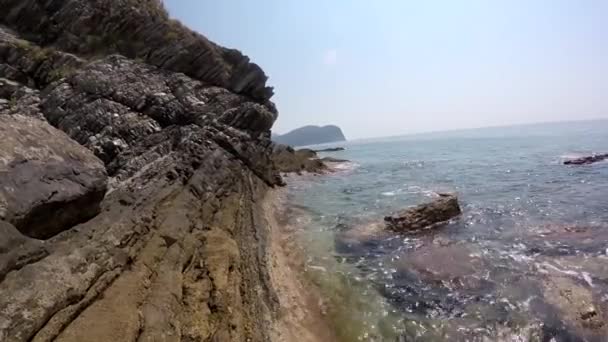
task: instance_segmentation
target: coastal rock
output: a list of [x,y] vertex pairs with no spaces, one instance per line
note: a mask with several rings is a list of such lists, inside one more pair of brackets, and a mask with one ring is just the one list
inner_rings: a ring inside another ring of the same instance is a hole
[[581,335],[590,338],[599,338],[605,335],[608,328],[605,323],[603,310],[595,303],[598,303],[590,289],[562,275],[555,275],[544,279],[542,287],[545,300],[550,304],[556,307],[562,315],[563,320]]
[[268,250],[269,228],[263,205],[268,189],[283,182],[272,162],[270,128],[278,116],[263,71],[238,51],[220,47],[168,17],[158,0],[50,1],[0,1],[0,72],[0,201],[0,341],[179,341],[268,341],[280,304],[269,276]]
[[48,252],[42,242],[38,240],[24,236],[12,225],[7,222],[0,220],[0,283],[8,273],[14,270],[17,270],[26,265],[41,259],[47,256]]
[[473,288],[480,287],[481,280],[479,275],[483,272],[485,264],[483,260],[475,255],[473,247],[458,243],[454,243],[447,245],[440,245],[433,243],[427,243],[412,251],[401,254],[395,266],[399,274],[413,273],[416,279],[420,279],[428,283],[439,284],[445,283],[458,288]]
[[24,234],[34,238],[45,239],[86,220],[96,215],[100,209],[99,205],[106,191],[107,177],[104,165],[88,150],[71,140],[66,134],[39,120],[19,115],[0,115],[0,174],[0,219],[12,223]]
[[132,59],[139,58],[150,64],[166,70],[182,73],[211,85],[219,86],[238,94],[243,94],[261,102],[267,102],[273,94],[272,88],[266,86],[267,77],[259,66],[250,62],[248,58],[236,50],[221,47],[169,17],[161,2],[157,0],[107,0],[93,1],[85,0],[53,1],[41,3],[36,0],[9,0],[0,2],[0,12],[5,14],[0,19],[0,23],[28,36],[29,40],[48,51],[59,50],[82,56],[97,56],[118,53]]
[[566,165],[586,165],[591,164],[602,161],[608,159],[608,153],[606,154],[596,154],[575,159],[571,160],[568,160],[563,163]]
[[445,222],[461,214],[461,210],[456,196],[452,194],[439,194],[438,198],[432,202],[419,205],[405,210],[384,218],[384,220],[388,228],[399,232],[413,232],[425,229],[431,228],[435,225]]
[[323,157],[325,158],[321,158],[321,161],[325,163],[344,163],[349,162],[349,160],[336,158],[332,157]]
[[329,148],[317,150],[315,150],[313,151],[317,153],[326,152],[334,152],[345,151],[345,148],[341,147],[336,147],[334,148]]
[[275,166],[280,172],[291,173],[298,173],[305,172],[318,173],[327,170],[327,166],[318,158],[316,153],[312,150],[308,149],[294,150],[291,146],[278,144],[274,148],[272,158]]

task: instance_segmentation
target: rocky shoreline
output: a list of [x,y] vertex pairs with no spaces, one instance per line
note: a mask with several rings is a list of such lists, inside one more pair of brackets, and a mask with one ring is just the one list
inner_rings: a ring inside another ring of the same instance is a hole
[[284,184],[272,158],[270,130],[278,115],[263,71],[240,52],[221,47],[170,19],[159,1],[123,0],[44,2],[11,0],[0,3],[0,57],[0,218],[0,341],[275,341],[275,326],[281,320],[282,292],[274,274],[271,250],[276,245],[265,202],[272,188]]

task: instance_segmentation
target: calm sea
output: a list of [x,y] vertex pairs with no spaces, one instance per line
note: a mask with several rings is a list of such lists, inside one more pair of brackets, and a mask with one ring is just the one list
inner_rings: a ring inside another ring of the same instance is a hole
[[[608,152],[608,121],[592,121],[478,129],[415,135],[331,145],[345,147],[346,151],[321,154],[351,160],[334,173],[324,176],[290,177],[290,202],[294,210],[291,217],[308,256],[309,273],[328,297],[329,318],[333,319],[343,340],[381,341],[465,341],[525,341],[529,340],[562,341],[607,341],[608,335],[608,275],[608,162],[586,166],[564,166],[563,160],[593,153]],[[458,193],[463,211],[463,216],[433,232],[415,235],[401,235],[379,230],[384,216],[409,206],[432,200],[436,192]]]

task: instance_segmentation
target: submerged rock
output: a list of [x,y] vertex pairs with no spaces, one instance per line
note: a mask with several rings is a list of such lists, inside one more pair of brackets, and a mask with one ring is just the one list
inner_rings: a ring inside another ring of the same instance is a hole
[[568,160],[563,163],[566,165],[586,165],[591,164],[602,161],[608,159],[608,153],[604,154],[596,154],[575,159],[571,160]]
[[542,285],[544,298],[549,303],[558,309],[564,322],[581,335],[588,337],[593,337],[598,338],[605,335],[607,331],[607,327],[604,320],[605,315],[602,311],[601,307],[597,305],[598,301],[589,288],[576,282],[569,278],[562,275],[546,277]]
[[104,196],[107,184],[107,175],[103,163],[90,151],[73,141],[64,133],[38,119],[17,115],[0,115],[0,175],[0,219],[10,222],[26,235],[34,238],[45,239],[86,220],[96,215],[100,210],[100,203]]
[[449,220],[461,214],[461,210],[456,195],[452,194],[439,194],[439,198],[429,203],[422,204],[405,210],[384,218],[385,223],[389,229],[401,232],[411,232],[426,229]]
[[334,152],[345,151],[345,148],[341,147],[336,147],[334,148],[329,148],[317,150],[315,150],[313,151],[317,153],[324,152]]
[[320,160],[326,163],[344,163],[349,162],[349,160],[336,158],[332,157],[325,157]]

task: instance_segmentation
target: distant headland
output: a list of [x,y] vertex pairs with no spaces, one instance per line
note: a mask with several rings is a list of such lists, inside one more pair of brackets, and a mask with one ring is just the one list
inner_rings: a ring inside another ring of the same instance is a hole
[[294,130],[283,135],[279,135],[273,134],[272,139],[276,142],[293,146],[302,146],[319,144],[335,142],[346,141],[346,139],[342,131],[339,127],[334,125],[320,126],[309,125]]

